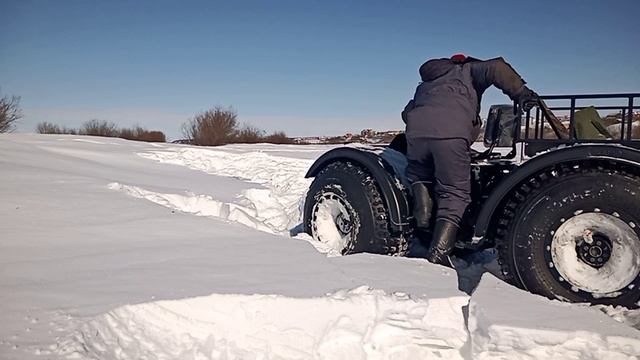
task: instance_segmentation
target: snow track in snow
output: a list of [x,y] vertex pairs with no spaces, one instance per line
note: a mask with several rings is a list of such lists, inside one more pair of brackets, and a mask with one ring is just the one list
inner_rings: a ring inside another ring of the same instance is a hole
[[[109,189],[123,192],[133,197],[150,201],[173,210],[198,216],[211,217],[240,224],[264,232],[282,235],[290,235],[298,229],[290,228],[292,222],[286,216],[282,206],[277,206],[280,204],[276,199],[272,199],[270,191],[265,189],[249,189],[244,191],[241,202],[248,204],[245,206],[238,204],[219,201],[208,195],[200,195],[187,193],[183,194],[170,194],[155,192],[138,187],[115,182],[107,185]],[[340,256],[342,254],[329,244],[316,241],[305,233],[297,234],[296,238],[309,242],[319,252],[331,257]]]
[[[259,184],[263,187],[243,191],[237,204],[216,205],[216,200],[206,195],[188,194],[181,198],[164,194],[162,203],[178,210],[190,212],[190,207],[183,204],[210,202],[212,209],[218,207],[222,210],[215,214],[215,210],[208,215],[235,221],[231,212],[242,212],[241,223],[263,230],[275,233],[286,233],[300,223],[302,219],[301,212],[302,200],[312,180],[303,178],[313,161],[311,160],[297,159],[271,155],[261,152],[235,153],[206,149],[183,148],[169,151],[158,151],[139,153],[141,157],[164,163],[183,166],[215,175],[233,177]],[[227,216],[225,208],[229,208],[231,217]],[[184,201],[187,196],[195,199]]]
[[[282,223],[276,220],[262,217],[255,207],[247,207],[236,204],[222,202],[214,199],[210,196],[206,195],[187,194],[183,195],[177,194],[167,194],[150,191],[136,186],[125,185],[118,183],[111,183],[107,186],[113,190],[121,191],[136,198],[145,199],[171,209],[200,216],[206,216],[219,218],[230,221],[239,223],[258,230],[271,233],[279,233],[283,231],[280,227]],[[259,191],[257,188],[252,190]]]

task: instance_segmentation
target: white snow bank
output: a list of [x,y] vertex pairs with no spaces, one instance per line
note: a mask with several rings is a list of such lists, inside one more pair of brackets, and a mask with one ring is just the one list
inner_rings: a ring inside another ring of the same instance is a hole
[[[277,199],[273,199],[270,190],[264,189],[249,189],[241,191],[244,195],[239,204],[217,200],[209,195],[186,192],[182,194],[156,192],[136,186],[121,184],[116,181],[107,185],[109,189],[123,192],[135,198],[147,200],[171,209],[177,211],[198,216],[211,217],[234,223],[238,223],[253,229],[273,234],[290,235],[295,229],[287,230],[287,226],[293,222],[278,204],[280,204]],[[341,256],[338,248],[329,243],[314,241],[308,234],[297,234],[296,238],[308,242],[321,253],[330,257]]]
[[140,152],[139,156],[159,162],[185,166],[194,169],[217,175],[237,177],[268,186],[284,195],[301,188],[305,190],[309,183],[301,179],[314,161],[310,160],[270,155],[260,151],[241,153],[235,153],[205,148],[194,148],[190,147],[159,151]]
[[240,204],[254,214],[252,222],[265,224],[272,232],[283,233],[295,227],[302,220],[301,209],[303,199],[312,179],[305,179],[304,175],[314,161],[311,160],[271,155],[261,151],[255,151],[239,153],[237,147],[233,152],[214,150],[203,148],[187,148],[183,147],[178,149],[144,152],[137,154],[144,158],[153,160],[163,163],[185,166],[191,169],[203,171],[209,174],[238,178],[263,185],[266,189],[251,189],[244,191],[240,195]]
[[413,298],[403,293],[387,294],[380,290],[360,287],[349,291],[344,290],[316,298],[294,298],[275,295],[217,295],[174,301],[162,301],[120,307],[83,325],[72,341],[65,346],[63,351],[69,355],[78,354],[92,358],[131,359],[329,359],[335,360],[380,359],[421,359],[430,358],[463,359],[462,350],[468,338],[461,308],[468,302],[465,296],[437,299]]
[[[73,358],[108,359],[222,359],[343,358],[530,358],[632,358],[637,355],[637,330],[612,321],[601,312],[574,305],[563,305],[517,290],[485,276],[473,298],[471,316],[465,320],[468,296],[458,290],[456,271],[419,260],[363,254],[331,258],[320,255],[311,246],[287,237],[267,234],[287,227],[284,222],[295,223],[298,205],[279,190],[287,185],[292,192],[306,190],[305,169],[295,166],[323,154],[325,147],[256,145],[219,147],[214,150],[167,144],[148,144],[121,140],[74,136],[0,134],[0,170],[0,301],[0,359],[23,360]],[[605,307],[607,313],[637,327],[638,312]],[[163,158],[175,157],[177,166],[157,159],[150,160],[137,154],[155,154],[161,149]],[[274,204],[273,213],[293,217],[272,221],[266,204]],[[199,156],[208,172],[196,170]],[[469,272],[483,267],[465,264]]]
[[[621,134],[622,124],[618,123],[619,124],[615,124],[607,126],[607,129],[611,135],[615,138],[619,138]],[[632,124],[632,131],[636,131],[636,128],[640,127],[640,121],[634,121]],[[625,131],[626,133],[626,128]]]
[[[613,320],[595,308],[552,301],[539,296],[534,296],[508,285],[489,274],[485,274],[471,299],[469,306],[469,329],[471,336],[472,359],[574,359],[578,360],[593,359],[630,359],[640,357],[640,332]],[[605,334],[601,329],[607,329]]]
[[[265,232],[274,233],[278,233],[277,224],[271,224],[270,219],[261,217],[255,208],[244,207],[238,204],[228,203],[216,200],[207,195],[185,194],[165,194],[151,191],[135,186],[125,185],[115,182],[107,185],[109,189],[125,192],[127,194],[136,198],[148,200],[155,203],[175,210],[200,216],[207,216],[219,218],[242,224]],[[254,191],[258,193],[259,189],[252,189]]]
[[628,309],[624,307],[620,306],[610,306],[600,305],[595,307],[598,308],[606,314],[617,321],[628,325],[636,329],[640,329],[640,309]]

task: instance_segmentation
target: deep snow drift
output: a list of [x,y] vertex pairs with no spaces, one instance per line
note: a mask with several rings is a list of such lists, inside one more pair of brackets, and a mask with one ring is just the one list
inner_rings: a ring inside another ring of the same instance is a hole
[[637,312],[606,307],[610,317],[595,308],[552,301],[512,288],[486,272],[472,296],[457,289],[483,271],[478,264],[465,268],[460,282],[454,271],[419,260],[363,254],[341,257],[302,234],[291,237],[300,221],[300,205],[310,181],[303,177],[311,162],[331,147],[315,146],[240,145],[210,148],[165,144],[150,144],[92,137],[28,135],[0,135],[0,170],[0,321],[0,359],[78,358],[83,359],[402,359],[431,358],[464,359],[630,359],[640,357],[640,331],[620,321],[638,324]]

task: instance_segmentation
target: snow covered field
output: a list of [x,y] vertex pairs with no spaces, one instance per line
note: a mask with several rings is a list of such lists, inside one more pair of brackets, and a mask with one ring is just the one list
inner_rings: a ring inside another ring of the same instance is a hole
[[363,254],[341,257],[298,233],[302,198],[311,180],[302,177],[315,158],[330,148],[326,146],[246,145],[204,148],[167,144],[151,144],[95,137],[14,134],[0,136],[0,359],[454,359],[640,359],[640,317],[636,311],[571,305],[520,292],[485,272],[472,295],[458,289],[479,278],[483,266],[471,265],[459,280],[455,271],[420,260]]

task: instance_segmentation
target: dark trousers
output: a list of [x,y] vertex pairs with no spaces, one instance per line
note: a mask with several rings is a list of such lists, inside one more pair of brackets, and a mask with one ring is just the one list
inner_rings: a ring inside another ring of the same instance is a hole
[[407,152],[408,164],[406,172],[408,180],[412,183],[419,182],[425,182],[436,202],[436,218],[449,221],[459,226],[463,215],[471,199],[470,193],[471,189],[470,178],[470,146],[467,140],[458,138],[450,139],[407,138]]

